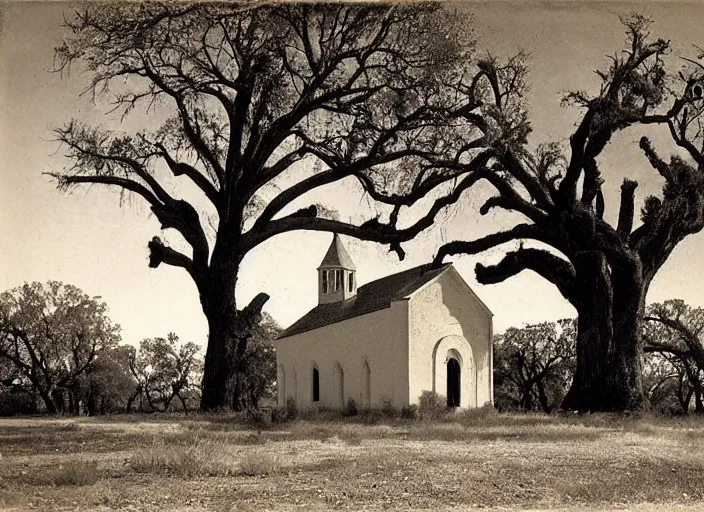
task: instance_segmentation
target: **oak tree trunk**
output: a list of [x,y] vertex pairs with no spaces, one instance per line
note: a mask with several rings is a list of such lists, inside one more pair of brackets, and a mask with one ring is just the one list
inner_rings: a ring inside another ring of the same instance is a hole
[[205,411],[229,408],[228,392],[227,385],[231,372],[228,355],[228,346],[237,314],[235,293],[240,261],[226,240],[220,239],[215,245],[211,259],[208,284],[201,292],[201,301],[208,323],[209,331],[207,348],[204,363],[204,370],[201,403],[201,410]]
[[606,378],[608,374],[608,349],[613,335],[611,315],[612,311],[612,292],[605,257],[599,253],[582,253],[574,259],[579,296],[574,302],[578,314],[576,348],[576,369],[572,384],[562,403],[562,408],[567,410],[588,411],[601,410],[601,403],[606,392]]
[[236,256],[236,252],[227,248],[228,244],[224,243],[214,249],[211,261],[209,286],[200,297],[209,327],[209,338],[205,357],[201,409],[205,411],[231,408],[238,410],[242,402],[242,374],[246,369],[242,364],[253,327],[260,321],[262,309],[269,296],[260,292],[242,311],[237,309],[235,294],[237,280],[241,258]]
[[58,411],[56,405],[52,399],[50,393],[44,390],[39,389],[39,394],[46,407],[46,412],[49,414],[57,414]]
[[635,410],[642,406],[643,399],[641,370],[642,366],[642,346],[640,340],[640,325],[644,308],[645,284],[636,263],[620,268],[610,268],[603,254],[592,252],[579,255],[575,260],[579,296],[575,303],[578,315],[576,372],[571,386],[562,404],[563,409],[583,412]]

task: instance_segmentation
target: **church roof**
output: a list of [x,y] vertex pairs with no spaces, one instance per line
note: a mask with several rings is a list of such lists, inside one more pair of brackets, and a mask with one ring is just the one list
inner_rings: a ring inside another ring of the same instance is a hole
[[413,293],[452,266],[450,262],[437,268],[432,268],[426,264],[384,277],[361,286],[357,291],[356,295],[346,300],[338,302],[318,305],[280,334],[279,339],[302,333],[369,313],[390,307],[391,302],[402,299]]
[[318,269],[327,268],[337,268],[341,267],[348,270],[357,270],[352,261],[352,260],[343,245],[337,233],[335,233],[331,244]]

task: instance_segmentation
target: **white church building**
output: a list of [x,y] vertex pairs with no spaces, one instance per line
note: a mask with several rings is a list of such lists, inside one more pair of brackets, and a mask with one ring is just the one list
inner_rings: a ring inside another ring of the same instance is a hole
[[475,408],[493,402],[492,345],[492,314],[450,263],[435,269],[424,265],[381,278],[358,287],[355,266],[338,236],[334,235],[333,240],[318,269],[318,305],[281,333],[276,341],[278,404],[283,406],[289,397],[295,399],[299,410],[319,407],[342,408],[353,398],[358,408],[382,407],[388,403],[396,407],[417,403],[423,391],[434,391],[447,397],[448,405],[465,408]]

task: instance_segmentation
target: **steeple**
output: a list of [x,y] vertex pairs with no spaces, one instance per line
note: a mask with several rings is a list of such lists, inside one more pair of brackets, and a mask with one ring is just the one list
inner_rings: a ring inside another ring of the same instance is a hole
[[319,304],[338,302],[352,297],[356,294],[357,286],[355,273],[356,269],[338,234],[335,233],[331,244],[318,269],[319,281]]

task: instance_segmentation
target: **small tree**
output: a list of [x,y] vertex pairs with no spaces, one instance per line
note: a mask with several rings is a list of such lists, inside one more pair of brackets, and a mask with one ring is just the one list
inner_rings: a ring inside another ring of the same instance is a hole
[[539,408],[548,414],[563,398],[574,372],[575,356],[574,350],[576,325],[574,320],[562,320],[557,323],[543,323],[522,328],[510,328],[502,335],[496,337],[494,343],[494,366],[497,401],[528,411]]
[[46,285],[35,282],[5,292],[0,295],[0,358],[10,363],[16,370],[37,392],[49,413],[65,412],[78,412],[78,392],[80,381],[100,353],[116,346],[119,340],[119,326],[113,324],[107,316],[107,306],[96,297],[90,297],[75,287],[50,280]]
[[129,354],[129,365],[131,373],[138,382],[135,394],[129,402],[130,407],[136,397],[141,395],[150,411],[168,411],[174,399],[178,397],[185,412],[188,412],[187,400],[200,385],[198,379],[201,375],[202,361],[197,357],[200,347],[192,342],[180,344],[178,336],[170,332],[166,338],[147,338],[141,341],[138,351],[132,349]]
[[273,342],[280,333],[282,329],[268,313],[263,313],[261,322],[252,330],[252,336],[245,355],[238,363],[242,365],[236,373],[234,386],[238,386],[242,389],[235,392],[231,396],[241,397],[242,403],[232,406],[236,409],[258,408],[260,401],[264,398],[273,398],[275,390],[276,373],[276,355]]
[[681,300],[670,300],[650,305],[646,312],[643,336],[646,353],[656,354],[649,359],[657,358],[668,365],[670,370],[664,372],[677,381],[676,395],[685,413],[689,410],[689,406],[692,396],[695,400],[695,412],[704,414],[704,342],[701,335],[704,330],[704,308],[692,308]]
[[92,363],[81,380],[80,395],[89,415],[112,413],[128,410],[128,403],[135,393],[138,385],[131,372],[129,364],[132,346],[121,345],[114,348],[102,351]]

